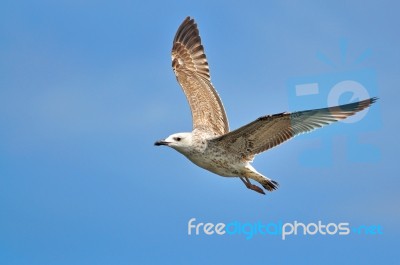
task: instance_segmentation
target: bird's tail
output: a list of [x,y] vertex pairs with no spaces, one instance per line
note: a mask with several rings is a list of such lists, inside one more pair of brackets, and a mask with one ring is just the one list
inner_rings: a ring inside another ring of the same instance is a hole
[[265,189],[269,191],[273,191],[277,189],[279,185],[278,182],[275,181],[270,179],[263,179],[263,180],[259,182]]
[[264,176],[258,172],[250,165],[246,166],[246,170],[245,174],[246,176],[247,177],[256,181],[261,184],[264,188],[265,189],[269,191],[273,191],[277,189],[279,185],[278,182],[275,181],[268,178]]

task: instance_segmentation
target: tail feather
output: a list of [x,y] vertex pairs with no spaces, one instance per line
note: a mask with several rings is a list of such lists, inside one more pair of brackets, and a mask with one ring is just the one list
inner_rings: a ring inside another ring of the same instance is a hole
[[277,189],[279,185],[278,182],[277,182],[273,180],[267,179],[266,178],[261,181],[259,181],[259,182],[265,189],[269,191],[273,191]]
[[254,169],[251,165],[247,165],[246,169],[245,176],[256,181],[261,184],[264,188],[265,189],[269,191],[273,191],[277,189],[279,185],[278,182],[277,182],[266,177],[261,174]]

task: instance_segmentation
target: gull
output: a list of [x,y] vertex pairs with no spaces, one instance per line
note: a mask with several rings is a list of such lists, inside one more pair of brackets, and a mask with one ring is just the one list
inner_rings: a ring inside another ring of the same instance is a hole
[[301,111],[291,113],[285,112],[277,114],[263,116],[250,123],[235,130],[229,132],[228,120],[222,102],[211,81],[208,64],[195,19],[187,17],[179,27],[173,41],[172,54],[172,67],[178,82],[183,90],[191,109],[193,125],[192,132],[175,133],[162,140],[156,141],[154,145],[171,147],[185,156],[192,162],[198,166],[221,176],[228,177],[239,177],[246,187],[259,193],[265,194],[264,190],[258,186],[251,183],[250,179],[260,183],[265,190],[270,191],[277,189],[278,183],[258,172],[251,164],[255,155],[268,150],[286,141],[299,134],[305,133],[351,116],[367,108],[376,101],[376,97],[348,104],[326,108]]

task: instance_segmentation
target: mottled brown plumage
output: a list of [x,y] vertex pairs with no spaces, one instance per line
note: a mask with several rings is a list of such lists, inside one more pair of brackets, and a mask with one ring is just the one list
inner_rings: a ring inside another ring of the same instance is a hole
[[286,141],[299,134],[307,132],[346,118],[369,107],[378,98],[372,98],[353,103],[334,107],[288,113],[286,112],[278,114],[264,116],[229,133],[228,121],[221,101],[210,80],[209,68],[196,24],[193,19],[187,17],[180,26],[173,41],[172,56],[172,66],[178,81],[186,96],[192,112],[193,124],[193,131],[189,133],[179,133],[171,135],[164,140],[158,141],[154,145],[165,145],[173,148],[184,155],[195,164],[218,175],[229,177],[239,177],[248,188],[260,193],[265,194],[261,188],[251,183],[249,178],[259,182],[266,190],[271,191],[277,189],[278,183],[264,176],[250,165],[255,155],[272,148]]
[[223,105],[211,82],[208,64],[197,26],[193,19],[187,17],[180,26],[174,38],[172,52],[172,66],[178,81],[182,88],[187,98],[191,109],[193,122],[193,129],[209,130],[215,135],[223,135],[229,131],[228,121],[226,115]]
[[254,155],[263,152],[276,146],[286,141],[299,134],[308,132],[321,127],[346,118],[368,107],[378,99],[376,98],[369,99],[354,103],[334,107],[288,113],[283,113],[271,115],[263,116],[252,122],[224,135],[209,141],[222,145],[231,152],[241,153],[243,157],[251,161]]

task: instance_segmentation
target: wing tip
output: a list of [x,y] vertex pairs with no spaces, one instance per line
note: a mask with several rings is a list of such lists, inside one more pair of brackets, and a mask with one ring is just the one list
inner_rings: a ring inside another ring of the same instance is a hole
[[370,104],[372,104],[379,100],[379,97],[373,97],[368,100],[370,100]]
[[355,111],[357,112],[365,109],[369,107],[377,101],[380,99],[377,97],[371,97],[371,98],[359,101],[360,102],[357,102],[349,104],[347,105],[351,105],[352,104],[356,106],[354,110]]
[[193,17],[187,16],[181,24],[178,29],[176,33],[173,41],[172,50],[172,57],[171,55],[172,63],[172,67],[176,76],[180,67],[182,67],[196,73],[201,77],[209,81],[211,79],[209,71],[209,66],[202,42],[197,24]]
[[185,35],[190,31],[198,31],[197,26],[197,22],[196,24],[195,19],[189,16],[187,16],[180,25],[177,31],[174,39],[173,42],[174,43],[178,41],[184,36],[181,35]]
[[[332,113],[339,111],[351,113],[351,115],[350,116],[355,114],[355,113],[363,110],[368,108],[378,100],[380,99],[377,97],[372,97],[370,98],[351,103],[330,107],[329,109],[331,112]],[[346,117],[343,118],[347,118],[347,115]]]

